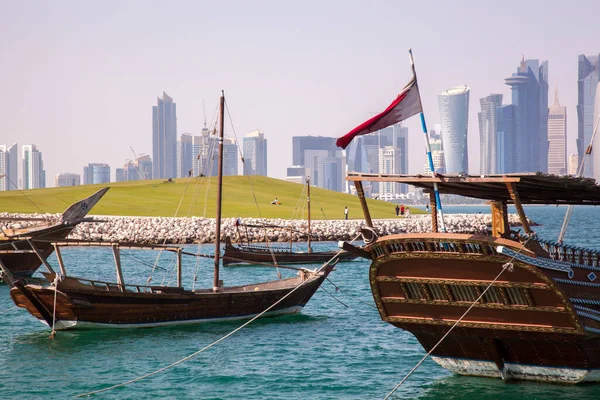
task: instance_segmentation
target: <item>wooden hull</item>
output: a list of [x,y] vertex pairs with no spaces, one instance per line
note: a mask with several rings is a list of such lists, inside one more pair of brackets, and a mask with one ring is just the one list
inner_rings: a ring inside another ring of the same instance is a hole
[[[538,246],[529,246],[532,250],[522,248],[519,242],[485,236],[433,233],[385,236],[367,247],[374,260],[370,268],[370,284],[382,319],[415,335],[427,352],[432,351],[432,358],[442,366],[458,374],[571,383],[600,380],[600,285],[592,283],[596,276],[590,274],[595,269],[600,276],[600,270],[590,259],[590,266],[553,260]],[[479,302],[469,311],[456,328],[434,349],[434,347],[491,283],[514,256],[512,271],[506,269]]]
[[222,320],[244,319],[256,316],[280,300],[282,300],[264,316],[297,313],[304,307],[329,273],[333,267],[328,266],[318,272],[302,271],[300,277],[258,284],[227,288],[222,288],[216,293],[211,290],[189,291],[177,288],[152,286],[126,286],[124,291],[120,290],[116,284],[109,286],[91,285],[89,281],[68,277],[59,283],[57,292],[50,286],[31,283],[17,282],[10,292],[12,298],[16,305],[25,308],[34,316],[51,326],[56,292],[56,329],[112,327],[117,328],[147,327],[186,324]]
[[[38,256],[32,252],[31,248],[27,242],[4,240],[0,242],[0,249],[4,250],[13,249],[8,253],[4,253],[0,254],[0,260],[11,274],[18,277],[30,277],[42,264],[42,262]],[[43,258],[47,259],[52,254],[54,250],[53,246],[49,243],[40,243],[36,243],[38,249]],[[18,249],[14,250],[13,244]]]
[[357,259],[356,255],[343,251],[338,255],[339,251],[329,251],[305,253],[277,250],[273,250],[273,254],[267,248],[262,249],[257,247],[248,248],[246,247],[241,248],[231,244],[226,244],[223,259],[223,265],[240,264],[274,264],[274,254],[277,264],[308,264],[315,263],[322,264],[329,261],[333,262],[337,260],[342,262]]

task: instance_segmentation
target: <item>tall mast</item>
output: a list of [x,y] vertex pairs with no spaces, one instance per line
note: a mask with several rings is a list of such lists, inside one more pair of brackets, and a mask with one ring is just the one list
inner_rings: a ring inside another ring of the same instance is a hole
[[224,91],[222,91],[222,95],[220,101],[220,116],[219,139],[218,164],[218,183],[217,192],[216,215],[215,247],[214,262],[214,269],[213,290],[214,292],[218,291],[219,285],[220,240],[221,224],[221,214],[222,192],[222,187],[223,157],[224,126],[224,106],[225,100],[224,95]]
[[[432,177],[436,178],[436,173],[432,157],[431,150],[428,133],[425,121],[424,114],[421,106],[420,118],[425,140],[427,157]],[[437,182],[433,182],[434,193],[436,202],[437,213],[439,213],[440,219],[440,227],[443,233],[447,232],[446,231],[442,206],[440,198],[439,193]],[[411,66],[414,78],[416,79],[416,72],[411,48],[409,50],[409,54]],[[434,225],[433,220],[434,215],[432,213],[432,226]],[[419,95],[419,103],[421,103],[420,93]],[[416,84],[418,89],[418,81]]]
[[307,241],[308,245],[308,252],[310,253],[312,252],[311,245],[311,217],[310,196],[310,178],[308,177],[306,182],[307,186],[307,198],[308,218],[308,237]]

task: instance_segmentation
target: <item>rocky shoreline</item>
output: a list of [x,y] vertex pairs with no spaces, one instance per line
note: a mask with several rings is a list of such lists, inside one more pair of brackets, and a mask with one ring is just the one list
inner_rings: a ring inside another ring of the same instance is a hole
[[[125,217],[117,216],[91,216],[96,222],[80,223],[68,237],[69,239],[132,242],[143,244],[158,243],[212,243],[215,238],[215,220],[210,218]],[[236,226],[236,218],[223,219],[221,228],[222,238],[229,236],[236,241],[239,232],[251,242],[265,242],[265,229],[249,226],[277,226],[266,229],[268,241],[283,242],[293,241],[306,241],[307,220],[260,219],[250,218],[243,219],[242,225]],[[327,241],[352,240],[365,224],[365,220],[311,220],[312,240]],[[405,233],[418,233],[431,231],[431,219],[429,215],[415,215],[408,218],[382,219],[373,221],[375,227],[381,235]],[[445,216],[445,221],[448,232],[457,233],[484,233],[491,227],[491,214],[450,214]],[[2,217],[43,217],[55,223],[60,221],[61,214],[28,215],[2,213]],[[37,224],[34,222],[19,222],[2,221],[2,228],[16,229]],[[520,225],[517,214],[510,214],[508,219],[511,227]]]

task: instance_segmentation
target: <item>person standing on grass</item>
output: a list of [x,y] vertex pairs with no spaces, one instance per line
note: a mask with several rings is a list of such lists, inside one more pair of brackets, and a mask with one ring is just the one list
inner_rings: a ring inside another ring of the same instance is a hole
[[349,211],[346,205],[344,209],[345,220],[348,220],[348,215]]
[[410,209],[407,205],[405,212],[405,216],[406,218],[410,218]]
[[405,206],[403,205],[401,205],[400,210],[400,215],[403,216],[404,216],[405,210]]

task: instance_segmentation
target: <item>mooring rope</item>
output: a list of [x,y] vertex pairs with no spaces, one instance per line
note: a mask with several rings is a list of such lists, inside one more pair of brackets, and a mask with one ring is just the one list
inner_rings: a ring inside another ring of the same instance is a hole
[[481,299],[506,270],[512,271],[514,266],[513,266],[512,262],[530,240],[531,236],[522,245],[514,256],[507,262],[503,264],[502,269],[494,279],[479,296],[475,301],[473,301],[469,307],[444,335],[430,350],[410,371],[383,399],[387,400],[418,368],[431,354],[445,339],[453,330],[466,316],[470,311]]
[[4,314],[13,309],[19,307],[15,305],[15,306],[9,308],[1,312],[0,311],[0,315]]
[[54,338],[56,334],[55,326],[56,318],[56,309],[57,293],[58,283],[60,280],[60,276],[59,274],[55,274],[55,278],[53,282],[54,288],[54,294],[53,309],[52,330],[50,335],[49,338]]
[[207,350],[241,330],[269,311],[292,294],[303,285],[301,283],[292,290],[259,314],[248,321],[231,332],[220,338],[212,343],[197,351],[173,363],[152,372],[131,380],[105,388],[77,395],[73,398],[79,398],[103,392],[131,384],[157,374],[173,367],[192,358],[206,350]]
[[326,279],[330,284],[336,288],[336,291],[339,291],[356,300],[366,305],[375,309],[377,309],[378,308],[374,305],[364,301],[358,297],[346,292],[341,288],[330,280],[328,276]]
[[344,307],[349,308],[350,308],[349,306],[340,300],[332,294],[321,285],[320,288],[321,289],[335,300],[344,306]]

